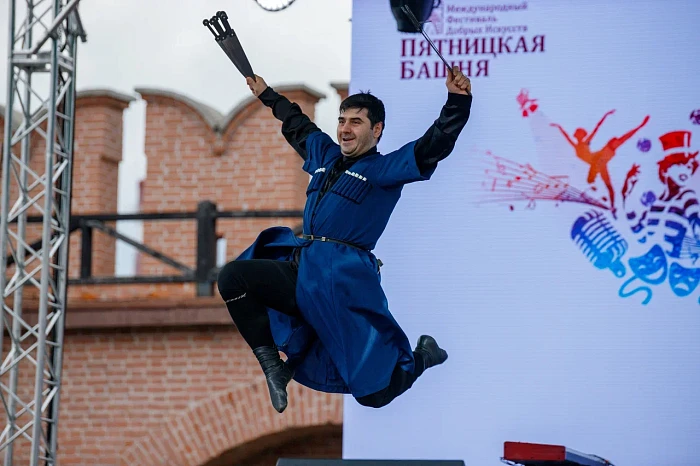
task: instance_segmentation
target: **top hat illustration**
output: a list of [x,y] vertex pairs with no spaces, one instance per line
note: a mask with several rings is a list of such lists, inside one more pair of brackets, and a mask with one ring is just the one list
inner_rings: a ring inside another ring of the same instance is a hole
[[680,164],[686,164],[691,161],[694,161],[692,172],[693,174],[699,165],[695,159],[699,152],[690,152],[691,134],[689,131],[674,131],[665,134],[659,137],[664,151],[664,158],[657,163],[659,169],[658,176],[662,183],[667,183],[668,179],[666,174],[670,167]]
[[676,156],[684,156],[688,158],[693,158],[698,155],[698,151],[692,153],[690,152],[691,140],[691,132],[687,131],[673,131],[658,137],[661,142],[665,157],[665,159]]
[[441,5],[441,0],[390,0],[390,4],[392,12],[397,24],[397,28],[398,32],[417,33],[421,32],[413,24],[402,10],[402,6],[407,6],[420,23],[424,23],[431,16],[433,9]]

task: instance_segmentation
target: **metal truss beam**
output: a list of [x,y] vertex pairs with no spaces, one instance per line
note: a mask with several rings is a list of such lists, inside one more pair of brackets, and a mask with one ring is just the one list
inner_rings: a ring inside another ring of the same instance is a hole
[[[0,261],[0,291],[3,295],[0,316],[0,405],[4,411],[5,428],[0,432],[0,450],[4,450],[4,466],[29,460],[31,465],[56,465],[57,435],[68,264],[75,105],[75,81],[77,38],[86,39],[77,8],[79,0],[9,0],[9,27],[6,107],[2,170],[2,191],[0,229],[0,245],[3,257],[12,256],[13,262]],[[32,214],[42,216],[41,229],[28,227],[27,217]],[[23,299],[31,290],[39,302]],[[36,152],[37,146],[43,148],[43,155]]]

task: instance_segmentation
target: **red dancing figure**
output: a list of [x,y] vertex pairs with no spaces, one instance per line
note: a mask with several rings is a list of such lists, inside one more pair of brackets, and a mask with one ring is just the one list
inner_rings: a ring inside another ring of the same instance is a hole
[[562,133],[566,139],[574,148],[576,152],[576,156],[585,162],[590,166],[587,182],[592,185],[595,181],[599,174],[609,192],[611,210],[614,216],[616,216],[615,199],[614,191],[608,170],[608,164],[615,155],[617,149],[626,142],[649,121],[650,116],[646,116],[641,124],[620,137],[615,137],[609,140],[603,148],[595,152],[591,152],[590,143],[604,121],[608,116],[613,114],[616,110],[611,110],[604,115],[589,135],[584,128],[579,128],[575,130],[574,135],[575,141],[568,135],[561,125],[554,123],[550,125],[558,128]]

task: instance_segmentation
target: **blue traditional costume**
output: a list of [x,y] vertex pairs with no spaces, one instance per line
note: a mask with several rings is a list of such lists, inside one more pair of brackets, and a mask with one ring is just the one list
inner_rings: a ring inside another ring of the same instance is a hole
[[[430,179],[439,161],[450,155],[458,136],[469,118],[472,96],[450,93],[439,117],[423,136],[386,155],[380,154],[375,147],[358,157],[344,157],[339,146],[304,115],[298,106],[268,87],[259,98],[282,123],[282,133],[304,160],[303,170],[311,175],[303,219],[303,234],[300,239],[287,227],[275,227],[263,231],[252,245],[230,264],[233,268],[237,262],[263,259],[280,261],[274,265],[291,264],[293,278],[286,287],[293,290],[294,303],[289,299],[275,308],[270,303],[283,302],[276,297],[263,298],[275,349],[286,354],[289,377],[310,388],[325,392],[352,394],[360,402],[382,392],[381,400],[362,403],[371,406],[383,406],[408,388],[426,367],[443,362],[447,355],[431,337],[422,337],[415,354],[407,337],[388,309],[388,303],[381,286],[380,263],[372,251],[384,230],[406,184]],[[244,278],[233,279],[226,266],[220,275],[219,288],[235,322],[233,307],[251,297]],[[264,361],[276,358],[269,349],[265,356],[253,348],[270,380]],[[417,369],[416,354],[423,359]],[[271,384],[270,389],[274,404],[274,388]],[[400,386],[386,392],[391,384]]]

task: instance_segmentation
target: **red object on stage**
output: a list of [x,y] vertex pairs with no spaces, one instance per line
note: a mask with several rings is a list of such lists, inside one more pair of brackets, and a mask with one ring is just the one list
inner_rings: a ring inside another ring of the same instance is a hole
[[513,442],[504,442],[504,458],[511,461],[525,460],[554,461],[565,461],[566,453],[566,447],[557,445],[553,445]]
[[598,456],[582,453],[564,446],[556,445],[541,444],[517,442],[504,442],[504,455],[502,459],[512,463],[527,466],[612,466],[612,463]]

